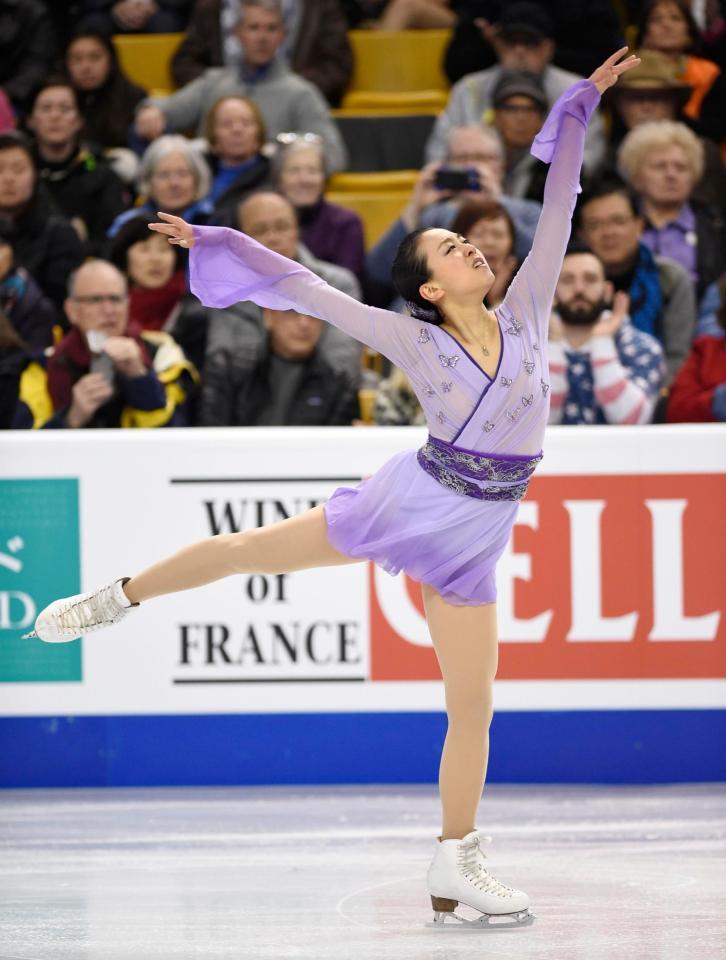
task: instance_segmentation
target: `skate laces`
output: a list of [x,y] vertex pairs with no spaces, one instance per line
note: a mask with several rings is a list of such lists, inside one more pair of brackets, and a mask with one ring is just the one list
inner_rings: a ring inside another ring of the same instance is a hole
[[61,631],[74,633],[79,630],[88,631],[116,621],[126,612],[116,601],[113,596],[114,583],[98,590],[92,594],[86,595],[62,608],[55,613],[57,624]]
[[511,898],[516,891],[495,879],[486,869],[481,859],[485,857],[479,846],[482,839],[489,841],[490,837],[484,837],[479,831],[472,837],[459,845],[459,863],[463,876],[482,892],[503,898]]

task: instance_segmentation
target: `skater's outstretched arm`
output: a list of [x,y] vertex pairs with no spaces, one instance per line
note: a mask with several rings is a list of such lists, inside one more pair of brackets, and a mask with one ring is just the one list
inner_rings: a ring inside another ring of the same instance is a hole
[[509,288],[503,304],[524,324],[532,324],[546,341],[551,304],[571,230],[571,221],[578,192],[586,131],[590,116],[595,109],[603,92],[615,83],[620,75],[639,64],[640,60],[635,55],[622,59],[627,50],[625,46],[610,57],[586,80],[579,81],[562,94],[553,106],[532,147],[532,155],[550,164],[545,187],[542,210],[531,250]]
[[180,218],[169,214],[158,213],[164,224],[150,224],[150,228],[167,235],[171,242],[190,248],[190,284],[192,292],[207,306],[223,308],[245,299],[274,310],[293,310],[321,318],[390,359],[393,363],[406,369],[418,357],[413,345],[421,323],[404,315],[362,304],[332,287],[302,265],[270,250],[250,237],[234,229],[222,227],[192,227]]

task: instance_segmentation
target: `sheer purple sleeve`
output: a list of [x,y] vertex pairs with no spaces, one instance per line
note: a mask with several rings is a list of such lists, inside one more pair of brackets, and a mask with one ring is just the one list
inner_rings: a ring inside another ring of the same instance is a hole
[[190,253],[190,289],[204,305],[219,308],[247,300],[274,310],[293,310],[318,317],[335,326],[362,343],[381,353],[406,371],[417,358],[413,346],[420,324],[407,316],[362,304],[332,287],[302,265],[270,250],[243,233],[229,228],[195,226],[192,231],[196,242]]
[[553,106],[531,149],[532,154],[550,165],[545,187],[543,206],[531,250],[511,284],[503,304],[516,318],[538,330],[540,334],[546,336],[552,301],[571,230],[571,220],[580,186],[579,181],[588,122],[600,99],[598,89],[588,80],[582,80],[572,86],[560,96]]

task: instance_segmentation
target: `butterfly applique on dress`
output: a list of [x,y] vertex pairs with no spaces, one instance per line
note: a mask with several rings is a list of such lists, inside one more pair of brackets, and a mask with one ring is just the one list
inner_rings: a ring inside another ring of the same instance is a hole
[[453,355],[448,357],[440,354],[438,358],[443,368],[449,367],[453,368],[456,364],[460,358],[459,355]]
[[424,328],[421,328],[417,341],[422,344],[428,343],[431,339],[429,331]]

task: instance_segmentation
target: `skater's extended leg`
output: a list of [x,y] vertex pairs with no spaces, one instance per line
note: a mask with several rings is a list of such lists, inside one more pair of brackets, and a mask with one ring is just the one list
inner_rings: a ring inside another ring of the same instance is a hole
[[431,587],[425,584],[422,588],[426,617],[444,680],[448,728],[441,759],[439,780],[442,809],[442,839],[461,838],[475,829],[476,815],[484,784],[488,758],[489,731],[493,710],[492,690],[498,659],[496,608],[494,603],[476,606],[455,606],[448,603]]
[[249,573],[278,574],[315,567],[361,562],[337,551],[329,541],[323,507],[318,506],[297,516],[257,529],[231,534],[224,534],[197,541],[131,578],[122,589],[133,604],[161,595],[197,587],[234,574]]
[[197,587],[234,574],[251,572],[277,574],[314,567],[362,562],[338,552],[329,541],[323,506],[318,506],[300,515],[259,529],[207,538],[186,547],[130,579],[119,579],[94,591],[57,600],[42,610],[36,619],[35,628],[25,638],[38,637],[47,642],[66,642],[121,620],[132,606],[156,596]]

